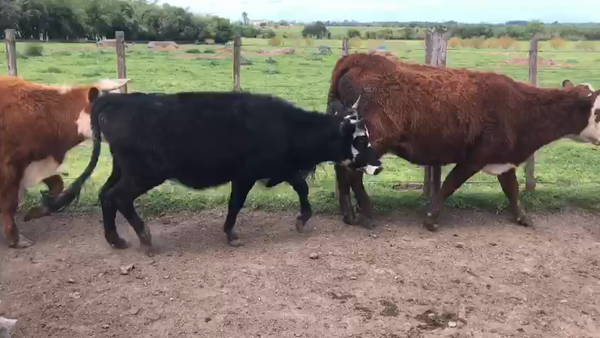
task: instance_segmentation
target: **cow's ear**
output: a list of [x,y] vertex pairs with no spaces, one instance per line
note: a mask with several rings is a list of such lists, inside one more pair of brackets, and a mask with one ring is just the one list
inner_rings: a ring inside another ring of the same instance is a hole
[[572,82],[570,80],[566,79],[562,82],[562,85],[563,89],[568,90],[572,89],[574,87]]
[[88,91],[87,98],[89,103],[93,103],[100,95],[100,93],[99,89],[95,87],[91,87]]

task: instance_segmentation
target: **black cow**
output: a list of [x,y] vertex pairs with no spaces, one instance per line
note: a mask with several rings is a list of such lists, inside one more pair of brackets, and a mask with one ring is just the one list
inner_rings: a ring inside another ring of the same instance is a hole
[[106,239],[114,248],[126,248],[129,244],[119,236],[115,226],[116,211],[120,211],[134,229],[143,245],[151,247],[151,233],[136,212],[133,203],[136,198],[167,180],[177,181],[190,188],[201,189],[233,182],[224,229],[230,246],[242,245],[233,229],[238,213],[243,206],[247,195],[257,180],[263,181],[268,188],[287,181],[298,194],[300,202],[300,214],[297,219],[296,228],[301,233],[312,214],[308,196],[308,185],[303,177],[320,163],[329,161],[377,175],[383,168],[372,152],[366,128],[356,110],[360,97],[352,109],[344,110],[340,102],[335,106],[342,108],[334,115],[308,112],[276,97],[246,93],[224,92],[189,92],[175,94],[112,94],[97,98],[92,107],[91,122],[93,137],[93,148],[91,160],[84,172],[58,197],[44,196],[41,201],[50,212],[59,210],[69,205],[79,193],[84,183],[94,170],[100,153],[101,136],[108,142],[113,158],[112,173],[99,192]]

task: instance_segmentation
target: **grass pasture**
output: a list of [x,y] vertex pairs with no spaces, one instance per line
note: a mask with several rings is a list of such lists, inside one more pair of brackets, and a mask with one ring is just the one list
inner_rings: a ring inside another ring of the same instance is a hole
[[[267,45],[267,40],[244,39],[242,57],[250,61],[248,65],[243,65],[241,78],[243,90],[276,94],[305,108],[324,111],[329,80],[334,63],[341,54],[341,40],[312,40],[312,45],[307,46],[305,40],[285,40],[282,46],[272,47]],[[129,90],[175,92],[179,91],[210,90],[224,91],[232,88],[232,60],[230,47],[185,45],[174,51],[156,51],[147,49],[144,43],[127,48],[127,74],[131,80]],[[598,210],[600,181],[596,172],[600,165],[600,154],[594,146],[578,144],[567,140],[561,140],[539,151],[536,160],[537,192],[521,195],[527,210],[559,210],[570,205]],[[46,83],[82,84],[105,78],[116,78],[116,56],[113,49],[99,48],[91,44],[49,44],[44,44],[42,56],[32,57],[20,56],[18,60],[18,75],[28,80]],[[555,87],[568,78],[575,83],[588,82],[600,88],[600,53],[577,51],[570,41],[562,50],[554,50],[546,43],[541,43],[539,57],[548,62],[540,61],[538,80],[540,86]],[[365,183],[378,212],[389,212],[404,208],[415,208],[423,204],[419,191],[400,191],[393,187],[400,182],[422,181],[422,170],[398,158],[386,156],[384,160],[385,171],[377,177],[367,177]],[[518,80],[526,81],[528,77],[527,52],[528,44],[524,42],[508,50],[461,48],[448,50],[448,66],[494,71],[504,73]],[[226,205],[229,195],[229,186],[201,191],[193,191],[172,183],[166,183],[138,199],[142,211],[148,213],[179,210],[194,211],[209,207]],[[507,203],[495,178],[479,173],[468,182],[446,204],[458,208],[475,208],[495,211],[505,208]],[[286,183],[269,190],[257,185],[250,193],[246,206],[265,210],[298,209],[297,196]],[[331,165],[324,165],[317,171],[315,179],[310,182],[310,198],[316,212],[337,212],[337,202],[334,198],[334,174]],[[424,46],[422,41],[362,41],[360,48],[353,48],[351,52],[384,46],[405,61],[424,62]],[[75,210],[83,211],[97,205],[97,191],[109,175],[110,154],[104,145],[100,161]],[[69,152],[67,183],[80,174],[89,160],[90,144],[86,143]],[[269,55],[258,53],[263,50],[292,47],[297,51],[291,55]],[[332,47],[333,55],[312,55],[320,44]],[[27,205],[37,200],[39,187],[28,192]],[[6,56],[0,54],[0,68],[6,69]],[[20,53],[25,50],[27,43],[18,43],[17,48]],[[522,167],[519,171],[519,181],[525,182]],[[447,173],[451,167],[445,167],[442,172]]]

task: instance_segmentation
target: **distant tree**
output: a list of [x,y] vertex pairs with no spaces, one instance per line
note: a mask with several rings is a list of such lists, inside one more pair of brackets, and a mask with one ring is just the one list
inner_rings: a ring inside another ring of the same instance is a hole
[[348,29],[347,34],[348,38],[361,37],[361,32],[358,30],[353,28],[349,28],[351,29]]
[[318,39],[322,39],[325,37],[329,37],[331,36],[324,23],[320,21],[318,21],[315,23],[310,25],[306,25],[302,31],[302,33],[301,33],[303,37],[317,37]]
[[249,25],[250,21],[249,17],[248,16],[247,12],[244,11],[242,14],[243,20],[243,24],[245,25]]

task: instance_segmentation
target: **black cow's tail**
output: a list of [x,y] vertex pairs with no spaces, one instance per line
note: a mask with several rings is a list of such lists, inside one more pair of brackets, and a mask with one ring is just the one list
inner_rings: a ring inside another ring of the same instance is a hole
[[42,204],[47,210],[50,213],[62,210],[71,204],[76,198],[78,199],[82,188],[86,181],[92,174],[97,164],[101,150],[101,132],[99,120],[99,114],[106,104],[101,100],[97,101],[92,105],[90,118],[91,122],[91,125],[93,144],[92,152],[90,161],[81,175],[75,179],[73,183],[56,197],[53,197],[47,194],[42,195]]

